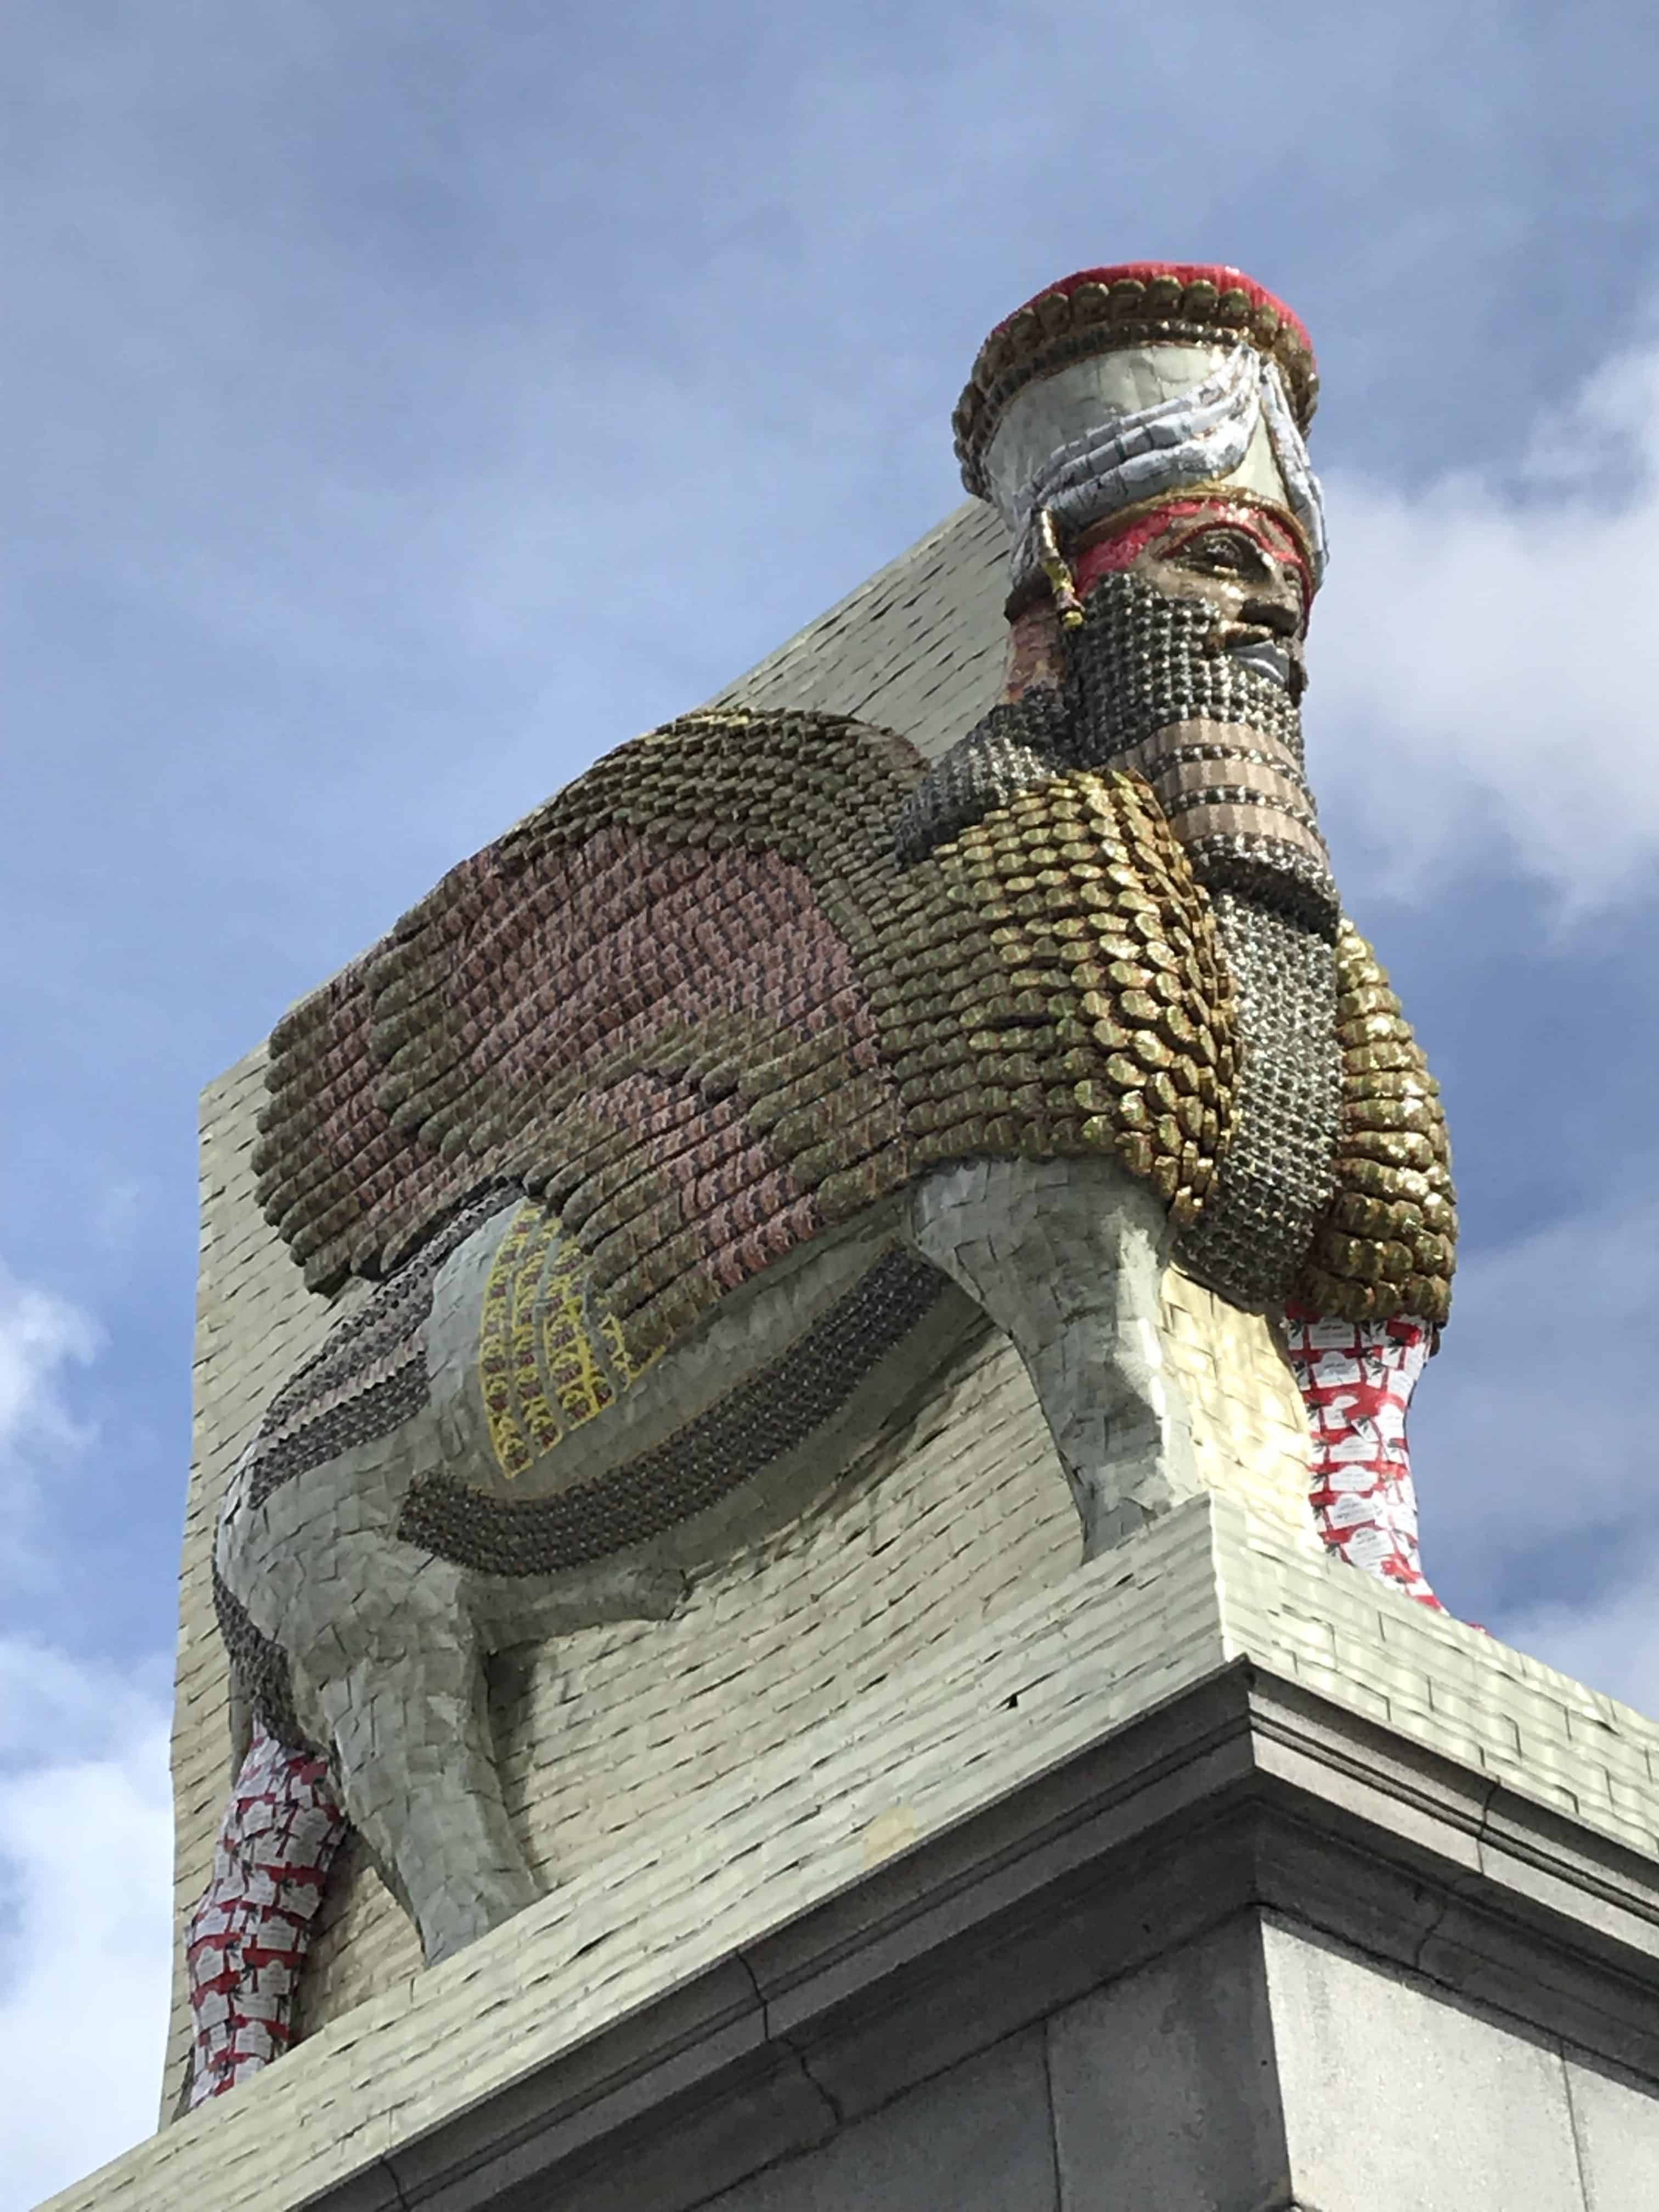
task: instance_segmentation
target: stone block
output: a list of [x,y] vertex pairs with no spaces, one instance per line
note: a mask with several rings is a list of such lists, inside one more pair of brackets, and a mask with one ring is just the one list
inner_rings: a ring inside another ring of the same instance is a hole
[[998,2044],[972,2060],[908,2092],[864,2119],[841,2129],[820,2148],[746,2181],[714,2199],[708,2212],[1054,2212],[1059,2205],[1042,2028]]
[[[1370,2212],[1585,2212],[1565,2068],[1550,2040],[1462,2005],[1428,1984],[1371,1962],[1289,1925],[1270,1923],[1262,1930],[1267,1995],[1293,2200],[1329,2212],[1348,2206]],[[1244,2212],[1253,2200],[1237,2193],[1218,2198],[1216,2212]],[[1164,2198],[1170,2212],[1185,2202]]]
[[1279,2101],[1274,2037],[1259,1925],[1243,1917],[1055,2014],[1048,2023],[1054,2132],[1063,2212],[1121,2212],[1129,2205],[1164,2212],[1255,2212],[1290,2203],[1283,2124]]
[[1564,2064],[1586,2212],[1650,2212],[1659,2201],[1659,2090],[1655,2085],[1569,2056]]

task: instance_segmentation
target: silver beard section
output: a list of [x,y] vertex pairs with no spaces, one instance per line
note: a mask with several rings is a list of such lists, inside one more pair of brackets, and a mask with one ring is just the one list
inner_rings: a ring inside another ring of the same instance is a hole
[[1335,928],[1340,908],[1305,779],[1300,719],[1285,688],[1261,669],[1209,648],[1216,617],[1206,605],[1169,598],[1131,575],[1108,575],[1090,592],[1084,626],[1066,635],[1067,727],[1079,766],[1131,768],[1151,781],[1200,881],[1210,890],[1221,948],[1238,993],[1242,1056],[1229,1146],[1203,1212],[1176,1247],[1181,1264],[1236,1304],[1255,1310],[1280,1306],[1291,1291],[1334,1185],[1334,1152],[1340,1131],[1341,1060],[1336,1030]]
[[1212,900],[1220,947],[1237,988],[1242,1061],[1235,1094],[1231,1137],[1204,1210],[1176,1247],[1179,1263],[1236,1304],[1255,1310],[1282,1306],[1295,1284],[1334,1186],[1334,1154],[1340,1115],[1341,1055],[1336,1032],[1335,953],[1322,937],[1287,916],[1225,890]]
[[1068,702],[1075,711],[1074,741],[1095,767],[1174,722],[1200,718],[1250,725],[1277,741],[1302,762],[1299,715],[1284,687],[1234,655],[1217,652],[1212,642],[1218,617],[1212,605],[1200,599],[1172,597],[1132,573],[1107,573],[1089,588],[1082,625],[1062,634]]

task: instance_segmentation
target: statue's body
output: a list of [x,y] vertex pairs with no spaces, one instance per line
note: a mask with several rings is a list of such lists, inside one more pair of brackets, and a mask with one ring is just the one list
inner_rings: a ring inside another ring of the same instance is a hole
[[[1446,1308],[1455,1228],[1437,1092],[1369,949],[1343,920],[1303,770],[1298,714],[1306,615],[1325,557],[1317,492],[1301,441],[1313,385],[1299,325],[1232,272],[1136,270],[1070,280],[992,335],[957,419],[966,477],[1005,511],[1015,538],[1010,670],[1003,701],[933,769],[893,736],[830,716],[696,715],[622,750],[445,884],[275,1038],[261,1195],[314,1287],[378,1277],[273,1402],[231,1480],[216,1540],[216,1586],[263,1804],[290,1770],[324,1826],[332,1792],[414,1917],[428,1960],[458,1949],[534,1897],[494,1772],[482,1668],[489,1650],[595,1620],[672,1612],[690,1571],[738,1544],[810,1483],[832,1484],[986,1318],[1016,1344],[1054,1437],[1091,1556],[1197,1486],[1188,1411],[1159,1347],[1158,1286],[1170,1260],[1280,1327],[1315,1423],[1313,1518],[1332,1548],[1432,1602],[1419,1571],[1400,1421]],[[246,1782],[196,1934],[198,2097],[259,2063],[232,2027],[250,1911],[235,1887]]]
[[[577,1565],[527,1569],[493,1530],[467,1528],[468,1502],[487,1508],[495,1458],[477,1377],[494,1340],[490,1285],[518,1274],[517,1325],[543,1339],[565,1319],[558,1240],[535,1247],[548,1217],[532,1202],[510,1201],[470,1231],[435,1271],[431,1309],[406,1340],[432,1375],[430,1399],[382,1437],[346,1448],[259,1498],[245,1473],[228,1496],[219,1542],[222,1618],[249,1689],[289,1740],[330,1747],[356,1826],[416,1922],[428,1961],[450,1954],[533,1898],[537,1890],[505,1817],[494,1765],[482,1663],[489,1650],[609,1619],[670,1614],[682,1598],[685,1570],[739,1542],[809,1479],[831,1483],[960,1344],[979,1310],[949,1279],[971,1285],[1024,1352],[1066,1458],[1090,1548],[1114,1540],[1197,1486],[1185,1407],[1158,1355],[1158,1291],[1169,1240],[1164,1207],[1146,1186],[1110,1163],[994,1161],[931,1170],[911,1197],[812,1240],[781,1272],[746,1286],[574,1434],[562,1472],[583,1489],[647,1522],[673,1510],[683,1485],[716,1493],[711,1504],[648,1534]],[[548,1517],[550,1553],[572,1527]],[[595,1504],[593,1545],[604,1544],[604,1504]]]

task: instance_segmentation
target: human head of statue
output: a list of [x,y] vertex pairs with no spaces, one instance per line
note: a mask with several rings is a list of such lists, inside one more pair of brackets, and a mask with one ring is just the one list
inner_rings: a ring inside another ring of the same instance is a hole
[[[1304,441],[1318,388],[1311,348],[1299,319],[1256,283],[1229,266],[1142,263],[1083,270],[1052,286],[998,325],[982,345],[954,420],[964,484],[998,509],[1011,532],[1009,698],[1045,684],[1064,696],[1079,765],[1131,765],[1155,782],[1200,876],[1215,888],[1266,889],[1328,928],[1334,926],[1335,894],[1304,776],[1299,714],[1307,619],[1327,562],[1322,498]],[[1252,758],[1224,775],[1215,765],[1249,731]]]
[[1081,271],[1053,286],[998,325],[983,343],[953,421],[965,486],[998,507],[1012,537],[1010,609],[1015,616],[1048,588],[1064,614],[1106,572],[1139,574],[1170,594],[1210,601],[1224,623],[1238,626],[1245,601],[1258,601],[1269,635],[1299,637],[1327,559],[1322,502],[1304,440],[1318,389],[1311,348],[1299,319],[1242,271],[1222,266],[1141,263]]

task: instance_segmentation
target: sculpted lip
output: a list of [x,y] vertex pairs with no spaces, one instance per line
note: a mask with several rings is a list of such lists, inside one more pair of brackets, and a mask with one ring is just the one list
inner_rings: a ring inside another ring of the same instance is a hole
[[1226,647],[1228,657],[1269,678],[1285,690],[1291,689],[1292,664],[1289,650],[1277,641],[1263,637]]

